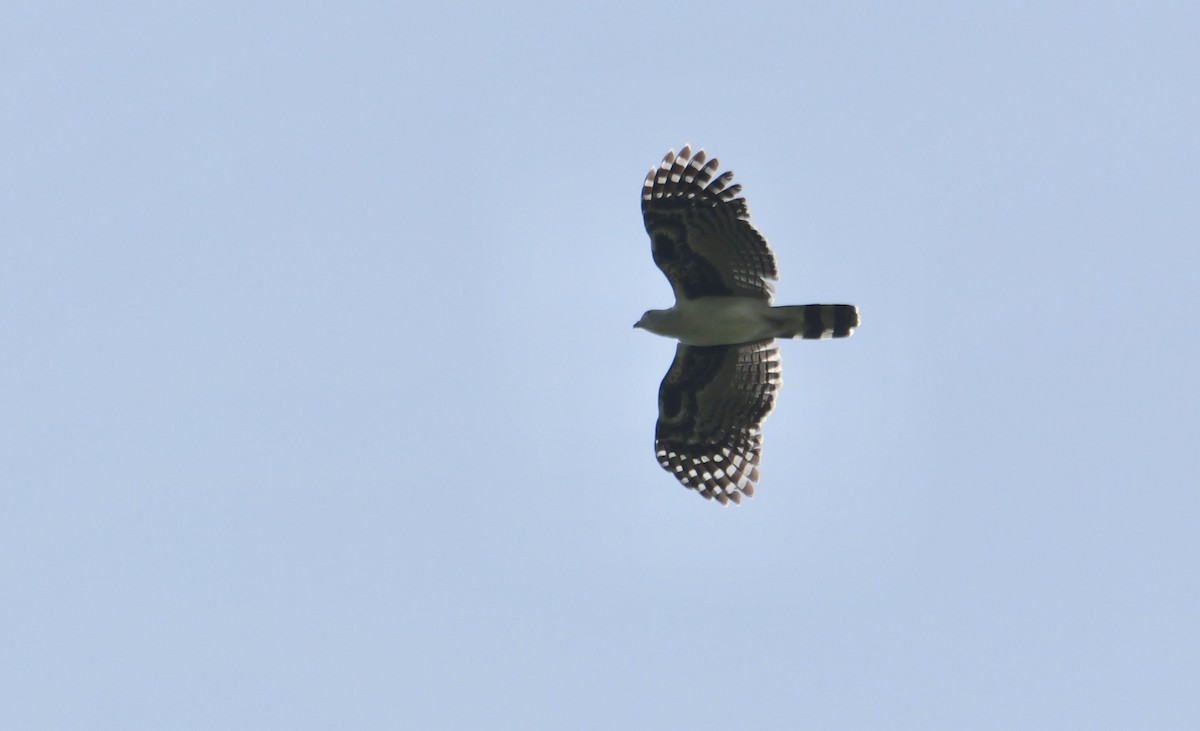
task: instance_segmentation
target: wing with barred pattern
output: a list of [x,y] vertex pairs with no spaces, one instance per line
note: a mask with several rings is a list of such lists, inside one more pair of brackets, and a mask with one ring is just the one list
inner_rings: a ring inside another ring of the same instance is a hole
[[642,210],[646,229],[652,241],[654,261],[667,277],[678,300],[715,296],[750,296],[770,301],[772,293],[770,282],[778,278],[775,259],[765,239],[751,224],[745,199],[739,196],[741,185],[732,184],[733,172],[716,175],[719,165],[717,158],[707,159],[703,150],[693,155],[686,144],[677,155],[671,150],[656,168],[651,169],[643,183]]
[[655,446],[659,463],[684,485],[724,504],[752,496],[757,479],[762,439],[760,427],[771,410],[782,380],[779,351],[772,339],[754,343],[724,346],[698,346],[678,345],[675,358],[660,387]]

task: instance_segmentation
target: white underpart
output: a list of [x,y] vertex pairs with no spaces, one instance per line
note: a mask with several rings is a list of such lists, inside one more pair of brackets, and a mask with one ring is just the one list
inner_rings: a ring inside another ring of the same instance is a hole
[[767,316],[771,308],[766,300],[750,297],[709,297],[693,299],[681,299],[669,310],[647,312],[639,323],[641,327],[656,334],[675,339],[685,344],[701,346],[737,344],[757,341],[773,336],[776,329]]

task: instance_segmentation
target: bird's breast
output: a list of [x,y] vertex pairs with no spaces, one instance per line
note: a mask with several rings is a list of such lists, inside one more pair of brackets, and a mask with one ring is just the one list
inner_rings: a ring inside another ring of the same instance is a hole
[[768,337],[772,329],[767,317],[769,305],[765,300],[745,297],[708,297],[678,301],[673,309],[676,313],[678,328],[674,337],[685,344],[703,346],[736,344],[756,341]]

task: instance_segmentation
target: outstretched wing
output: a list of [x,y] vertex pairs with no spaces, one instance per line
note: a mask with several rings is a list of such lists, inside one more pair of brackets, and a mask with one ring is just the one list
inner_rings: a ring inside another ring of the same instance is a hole
[[724,504],[751,496],[758,476],[761,442],[760,426],[772,409],[781,378],[779,351],[772,339],[752,343],[724,346],[700,346],[678,345],[674,362],[662,382],[659,393],[659,417],[656,429],[656,454],[662,467],[676,476],[682,484]]
[[775,260],[766,240],[751,224],[745,199],[737,196],[742,186],[732,183],[733,173],[728,171],[714,178],[719,165],[716,158],[707,161],[702,150],[693,155],[687,145],[676,156],[673,150],[665,156],[659,166],[650,170],[644,182],[642,204],[645,227],[652,241],[654,261],[667,277],[678,300],[714,296],[750,296],[770,301],[772,292],[770,282],[778,278]]

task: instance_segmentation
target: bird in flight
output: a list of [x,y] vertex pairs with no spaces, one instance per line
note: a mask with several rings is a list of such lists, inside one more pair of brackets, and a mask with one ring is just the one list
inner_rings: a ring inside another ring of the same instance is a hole
[[648,310],[634,326],[678,341],[675,358],[660,386],[655,448],[659,463],[685,486],[725,505],[753,495],[760,459],[762,424],[772,408],[781,380],[780,356],[774,338],[822,339],[848,337],[860,322],[854,305],[772,306],[772,282],[778,278],[774,256],[763,236],[750,224],[747,205],[729,170],[717,176],[718,160],[684,146],[677,156],[672,149],[646,176],[642,191],[642,211],[656,265],[664,272],[674,292],[675,305],[667,310]]

